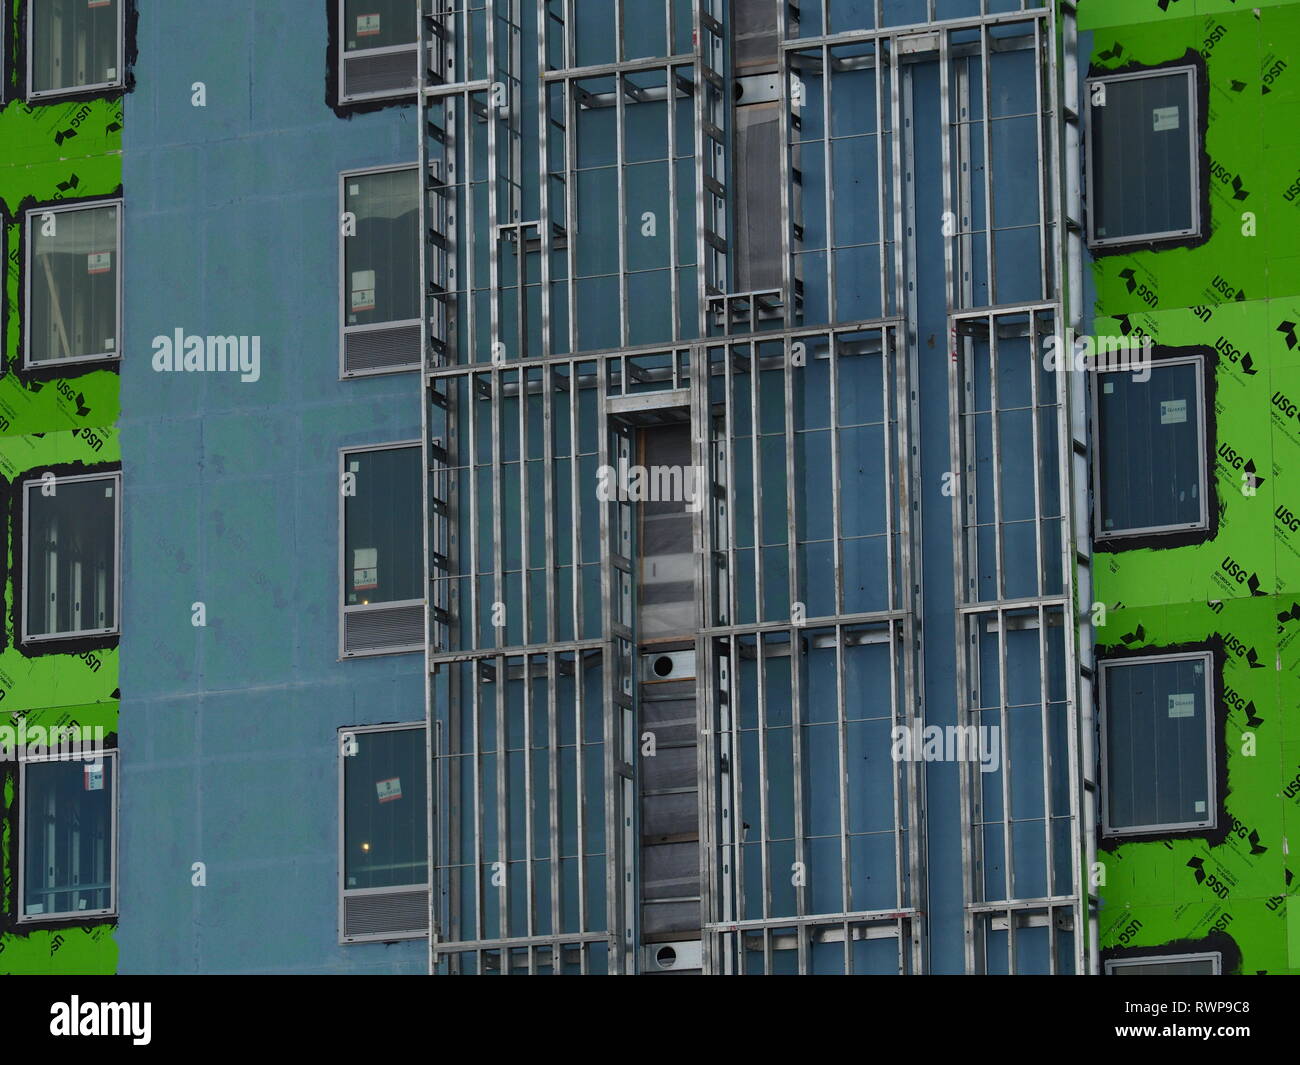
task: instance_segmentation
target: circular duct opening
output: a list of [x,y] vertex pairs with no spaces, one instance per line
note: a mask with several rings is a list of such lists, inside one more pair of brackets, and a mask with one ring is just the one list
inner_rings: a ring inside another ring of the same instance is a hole
[[670,969],[675,965],[677,958],[674,948],[670,946],[663,946],[656,952],[655,959],[657,964],[664,969]]
[[673,661],[668,655],[662,655],[654,660],[652,668],[655,675],[662,678],[670,675],[673,670]]

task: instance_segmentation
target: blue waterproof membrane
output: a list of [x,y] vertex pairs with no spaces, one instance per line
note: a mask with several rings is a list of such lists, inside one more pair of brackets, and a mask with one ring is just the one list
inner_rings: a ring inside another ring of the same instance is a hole
[[[122,364],[124,585],[122,659],[119,967],[121,972],[423,972],[425,943],[338,944],[338,727],[423,720],[422,655],[339,661],[339,447],[419,439],[419,375],[404,374],[339,381],[339,173],[344,170],[412,163],[417,152],[412,108],[394,108],[341,121],[325,103],[327,19],[320,3],[269,5],[239,0],[216,7],[142,2],[135,90],[124,98],[125,337]],[[260,336],[260,376],[252,383],[228,373],[158,372],[151,367],[153,336],[185,333]],[[206,87],[206,107],[192,106],[193,83]],[[206,626],[192,625],[195,602],[205,604]]]

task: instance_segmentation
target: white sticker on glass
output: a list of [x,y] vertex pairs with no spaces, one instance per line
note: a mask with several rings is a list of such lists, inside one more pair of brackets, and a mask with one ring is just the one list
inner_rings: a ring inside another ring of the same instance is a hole
[[376,286],[374,270],[353,271],[351,279],[351,291],[350,310],[354,313],[365,311],[374,310],[376,305]]
[[1113,382],[1103,382],[1103,394],[1112,394],[1116,390]]
[[357,15],[357,36],[360,37],[377,35],[380,31],[381,18],[380,14]]
[[1195,812],[1199,814],[1204,814],[1206,811],[1206,802],[1203,800],[1197,800],[1194,805]]
[[104,785],[104,770],[103,763],[87,765],[84,768],[83,791],[95,791],[102,790]]
[[376,783],[379,803],[384,803],[400,799],[402,795],[400,778],[396,777],[378,781]]
[[1176,106],[1153,109],[1153,131],[1158,132],[1178,129],[1180,125],[1180,109]]
[[1186,718],[1195,716],[1195,693],[1171,693],[1168,697],[1168,718]]
[[355,183],[351,183],[349,186],[349,195],[355,196],[360,194],[360,190],[359,184]]
[[377,548],[359,548],[354,550],[354,567],[353,587],[355,591],[365,591],[374,590],[378,588],[377,573]]
[[1162,425],[1182,423],[1187,422],[1187,400],[1183,399],[1160,401],[1160,420]]
[[102,274],[111,271],[111,252],[104,251],[102,252],[92,252],[87,255],[87,274]]

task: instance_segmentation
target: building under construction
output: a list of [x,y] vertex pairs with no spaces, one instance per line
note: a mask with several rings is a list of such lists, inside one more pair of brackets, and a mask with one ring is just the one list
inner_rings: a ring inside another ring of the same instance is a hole
[[[44,893],[64,903],[31,912],[9,892],[4,932],[108,926],[120,972],[382,972],[456,974],[1136,974],[1300,971],[1300,914],[1287,852],[1300,808],[1300,495],[1288,487],[1300,450],[1300,261],[1294,253],[1300,2],[1117,0],[298,0],[272,15],[251,0],[202,5],[111,2],[120,30],[122,340],[110,356],[121,383],[119,537],[108,581],[121,586],[120,621],[99,633],[121,660],[110,843],[91,917],[51,867]],[[22,847],[40,815],[21,788],[6,798],[7,838]],[[63,636],[54,591],[44,640]],[[24,270],[19,295],[55,290]]]

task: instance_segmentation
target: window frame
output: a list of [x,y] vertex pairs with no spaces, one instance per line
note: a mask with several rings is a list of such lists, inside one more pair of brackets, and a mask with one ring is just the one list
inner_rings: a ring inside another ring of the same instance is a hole
[[[348,237],[340,224],[338,254],[338,290],[336,302],[339,318],[338,354],[340,380],[350,380],[363,377],[418,371],[422,368],[420,360],[398,366],[387,366],[375,369],[348,371],[346,363],[346,343],[349,335],[414,326],[423,327],[423,318],[419,316],[413,318],[354,326],[349,326],[346,321],[345,299],[348,291],[347,246]],[[416,209],[420,210],[419,164],[412,162],[341,171],[339,175],[339,219],[348,212],[346,186],[349,179],[410,170],[416,177]],[[419,285],[418,279],[420,250],[417,245],[417,290]],[[417,291],[417,311],[422,295]]]
[[1101,438],[1104,430],[1100,415],[1100,385],[1105,374],[1131,374],[1133,369],[1094,370],[1091,400],[1091,417],[1098,444],[1092,448],[1092,473],[1095,490],[1095,525],[1094,540],[1103,544],[1143,537],[1209,532],[1211,519],[1209,493],[1212,486],[1208,455],[1207,364],[1204,354],[1194,353],[1167,357],[1153,357],[1149,364],[1153,375],[1144,384],[1150,386],[1158,369],[1183,364],[1193,364],[1197,367],[1195,410],[1197,422],[1197,441],[1200,458],[1198,464],[1200,517],[1197,522],[1108,530],[1103,527],[1102,492],[1103,478]]
[[427,597],[381,603],[348,605],[345,601],[347,563],[346,554],[346,518],[347,498],[341,490],[348,457],[353,454],[410,448],[422,452],[422,443],[417,439],[368,445],[350,445],[339,449],[339,491],[337,564],[339,620],[339,660],[385,655],[423,652],[426,640],[416,645],[402,647],[348,652],[345,645],[346,615],[350,613],[364,613],[426,605]]
[[396,731],[418,731],[423,734],[425,755],[426,839],[428,838],[427,810],[432,780],[431,761],[426,722],[422,720],[377,725],[341,726],[337,729],[337,905],[338,939],[340,945],[428,938],[428,929],[421,931],[385,932],[362,935],[345,935],[346,924],[345,903],[348,898],[405,893],[422,889],[432,898],[432,866],[426,853],[426,871],[430,873],[425,883],[376,888],[346,888],[346,857],[345,848],[346,808],[345,745],[345,737]]
[[121,626],[122,566],[122,477],[120,469],[100,472],[55,477],[55,486],[79,482],[98,480],[111,481],[114,486],[114,572],[113,577],[114,599],[113,624],[109,629],[83,629],[65,633],[46,633],[34,634],[28,631],[28,610],[31,585],[29,571],[31,538],[30,529],[31,510],[29,493],[32,488],[43,483],[42,477],[22,477],[21,575],[22,583],[19,607],[21,644],[26,645],[36,643],[46,643],[65,640],[120,636]]
[[[1216,664],[1213,652],[1205,650],[1156,654],[1144,654],[1098,659],[1100,789],[1101,833],[1103,838],[1151,837],[1172,834],[1212,832],[1218,828],[1219,806],[1222,800],[1218,785],[1219,752],[1215,737],[1216,720],[1215,679]],[[1199,659],[1204,663],[1203,682],[1205,689],[1205,724],[1207,799],[1206,819],[1198,821],[1114,827],[1109,823],[1112,788],[1107,761],[1108,735],[1107,683],[1109,669],[1173,661],[1194,661]]]
[[[123,348],[123,219],[124,207],[122,198],[109,198],[100,200],[78,201],[32,207],[26,211],[23,221],[23,276],[22,367],[25,372],[91,363],[120,361]],[[116,348],[115,352],[33,361],[31,331],[32,317],[31,300],[34,275],[33,258],[34,252],[33,227],[36,219],[45,213],[56,214],[87,210],[110,208],[116,208],[116,235],[115,318]]]
[[[97,760],[73,759],[58,755],[20,756],[16,823],[18,840],[17,853],[18,869],[16,904],[17,924],[24,925],[57,922],[64,925],[85,920],[117,917],[118,907],[118,891],[120,800],[120,761],[118,748],[109,748],[101,751]],[[110,905],[107,909],[74,911],[26,915],[26,874],[27,826],[26,809],[28,782],[28,766],[35,763],[75,761],[93,765],[94,761],[113,758],[112,784],[110,802]]]
[[125,88],[125,26],[126,0],[118,0],[116,26],[116,66],[117,76],[115,80],[59,89],[37,90],[33,88],[33,49],[35,33],[33,23],[33,0],[28,0],[23,10],[22,32],[25,38],[23,51],[26,68],[24,79],[24,99],[29,102],[53,101],[63,98],[87,95],[100,95]]
[[1222,975],[1222,954],[1218,951],[1204,951],[1206,952],[1185,953],[1173,955],[1148,955],[1106,959],[1105,964],[1105,975],[1118,975],[1114,970],[1129,966],[1173,963],[1191,961],[1211,960],[1214,967],[1213,975]]
[[[371,57],[409,52],[419,55],[420,20],[426,9],[426,5],[414,1],[417,38],[408,44],[383,46],[366,49],[347,50],[345,42],[346,0],[336,0],[334,30],[337,42],[337,102],[340,107],[384,101],[394,101],[415,98],[419,91],[417,86],[408,90],[349,94],[345,92],[347,60],[362,57]],[[416,66],[417,72],[419,68],[417,58]]]
[[[1084,83],[1086,193],[1087,201],[1086,241],[1088,248],[1106,250],[1158,242],[1196,240],[1203,236],[1208,223],[1204,204],[1200,160],[1205,152],[1201,124],[1198,68],[1190,63],[1170,66],[1088,77]],[[1091,94],[1094,85],[1120,81],[1157,78],[1177,74],[1186,74],[1188,97],[1188,126],[1190,142],[1191,172],[1190,200],[1194,224],[1188,229],[1099,238],[1095,234],[1096,213],[1094,188],[1096,171],[1095,143],[1096,139],[1092,116]]]

